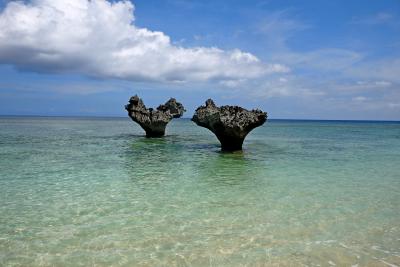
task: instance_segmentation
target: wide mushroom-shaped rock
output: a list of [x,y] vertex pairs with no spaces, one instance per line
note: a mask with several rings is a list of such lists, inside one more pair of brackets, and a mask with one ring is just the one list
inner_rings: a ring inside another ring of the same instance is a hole
[[257,109],[250,111],[238,106],[225,106],[217,107],[211,99],[208,99],[205,106],[201,106],[197,108],[192,119],[197,125],[204,127],[212,131],[217,137],[221,144],[221,149],[224,151],[231,151],[242,150],[242,145],[245,138],[250,131],[257,127],[262,125],[267,119],[267,113]]
[[161,137],[165,135],[165,129],[168,123],[174,118],[178,118],[182,116],[185,111],[186,111],[181,103],[177,102],[175,98],[170,98],[165,104],[161,105],[155,110],[151,108],[147,109],[142,100],[136,95],[130,98],[129,104],[124,107],[128,112],[129,117],[140,125],[144,129],[146,133],[146,137]]

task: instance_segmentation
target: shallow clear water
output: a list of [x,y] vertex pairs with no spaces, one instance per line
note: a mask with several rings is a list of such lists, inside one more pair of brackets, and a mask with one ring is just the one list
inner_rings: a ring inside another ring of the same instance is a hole
[[297,121],[270,121],[250,134],[246,140],[244,153],[220,154],[217,140],[212,133],[184,119],[174,120],[168,127],[168,136],[161,139],[145,139],[141,129],[127,118],[11,118],[1,117],[0,122],[0,266],[303,266],[400,266],[400,123]]

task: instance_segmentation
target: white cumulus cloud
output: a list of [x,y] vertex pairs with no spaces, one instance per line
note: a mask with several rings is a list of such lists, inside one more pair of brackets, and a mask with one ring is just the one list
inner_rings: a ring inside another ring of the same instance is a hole
[[286,66],[278,64],[266,64],[262,62],[255,56],[237,49],[228,51],[212,47],[197,47],[187,48],[173,44],[168,36],[162,32],[137,27],[134,23],[134,5],[129,1],[83,0],[33,0],[29,2],[13,1],[8,3],[0,14],[0,64],[9,64],[21,69],[43,72],[68,73],[78,73],[101,78],[118,78],[139,81],[169,81],[176,82],[217,80],[218,81],[233,81],[260,77],[269,73],[290,71]]

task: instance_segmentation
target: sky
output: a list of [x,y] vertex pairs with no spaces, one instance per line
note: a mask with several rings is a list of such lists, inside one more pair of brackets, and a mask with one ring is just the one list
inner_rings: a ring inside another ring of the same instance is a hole
[[0,115],[91,116],[127,116],[124,106],[132,95],[138,94],[148,107],[155,107],[173,97],[184,104],[187,110],[183,117],[191,117],[195,109],[211,97],[218,105],[239,105],[248,109],[259,108],[267,112],[270,119],[400,120],[400,0],[363,1],[357,0],[336,1],[320,0],[251,0],[245,1],[229,0],[166,0],[162,1],[50,0],[12,1],[0,0]]

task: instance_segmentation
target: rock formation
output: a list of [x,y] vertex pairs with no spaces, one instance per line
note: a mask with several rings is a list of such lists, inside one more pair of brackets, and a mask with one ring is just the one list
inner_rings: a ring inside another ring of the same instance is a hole
[[198,125],[206,128],[213,132],[217,137],[221,144],[221,149],[224,151],[230,151],[241,150],[243,142],[248,133],[255,128],[262,125],[267,119],[267,113],[260,110],[259,109],[250,111],[238,106],[225,106],[217,107],[214,103],[212,99],[208,99],[205,106],[201,106],[197,108],[193,117],[192,121]]
[[161,105],[155,110],[151,108],[147,109],[142,100],[136,95],[130,98],[129,104],[124,107],[128,112],[129,117],[140,125],[144,129],[146,133],[146,137],[161,137],[165,135],[165,129],[168,123],[174,118],[178,118],[182,116],[185,111],[186,111],[181,103],[177,102],[175,98],[170,98],[165,104]]

